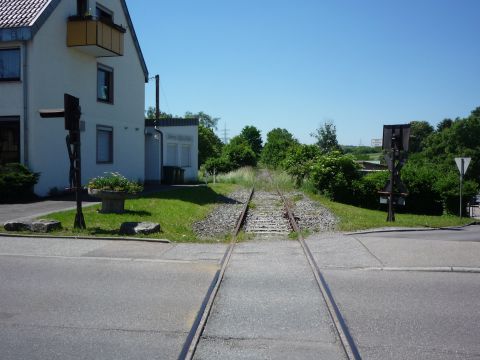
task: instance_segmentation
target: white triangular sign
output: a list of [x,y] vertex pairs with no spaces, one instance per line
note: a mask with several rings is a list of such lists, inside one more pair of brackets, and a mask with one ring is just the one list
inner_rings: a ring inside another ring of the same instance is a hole
[[[472,158],[455,158],[455,161],[458,169],[461,174],[461,175],[464,175],[466,172],[470,163],[471,159]],[[462,174],[462,159],[463,161],[463,174]]]

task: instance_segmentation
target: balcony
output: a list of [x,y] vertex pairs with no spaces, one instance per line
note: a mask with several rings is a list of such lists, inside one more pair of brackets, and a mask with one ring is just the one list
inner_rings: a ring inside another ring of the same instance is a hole
[[124,33],[127,31],[123,27],[109,22],[99,20],[95,17],[81,17],[76,16],[68,18],[67,29],[67,47],[75,47],[79,50],[95,57],[102,57],[123,56],[124,50]]

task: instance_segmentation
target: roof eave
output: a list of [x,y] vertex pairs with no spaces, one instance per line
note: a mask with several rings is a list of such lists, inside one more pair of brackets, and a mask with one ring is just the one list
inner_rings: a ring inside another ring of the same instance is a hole
[[8,42],[23,41],[27,41],[32,39],[33,35],[32,27],[15,27],[11,28],[1,28],[0,31],[0,42]]
[[148,71],[144,57],[140,47],[138,39],[136,35],[132,21],[125,0],[121,0],[121,2],[124,12],[125,13],[128,26],[131,32],[135,47],[144,73],[145,79],[145,83],[148,83],[149,78],[148,73]]
[[51,0],[41,12],[38,16],[30,26],[15,27],[7,28],[0,28],[0,42],[30,41],[45,22],[58,5],[61,0]]

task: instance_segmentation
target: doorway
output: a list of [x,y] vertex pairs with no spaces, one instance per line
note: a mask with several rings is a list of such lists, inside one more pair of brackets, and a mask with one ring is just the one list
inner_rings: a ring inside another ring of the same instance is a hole
[[19,117],[0,117],[0,165],[13,162],[20,163],[20,122]]

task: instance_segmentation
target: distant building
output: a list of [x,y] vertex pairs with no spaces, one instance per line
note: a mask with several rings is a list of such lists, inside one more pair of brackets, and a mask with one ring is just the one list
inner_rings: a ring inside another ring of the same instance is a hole
[[173,167],[182,169],[185,182],[193,182],[197,180],[198,174],[198,128],[199,120],[195,118],[169,118],[157,120],[145,119],[145,181],[155,183],[162,182],[168,182],[168,170]]
[[386,171],[388,170],[388,166],[381,164],[380,161],[365,161],[361,160],[355,162],[360,165],[360,167],[359,171],[364,175],[372,172]]
[[371,139],[371,146],[374,147],[381,147],[382,145],[382,139]]

